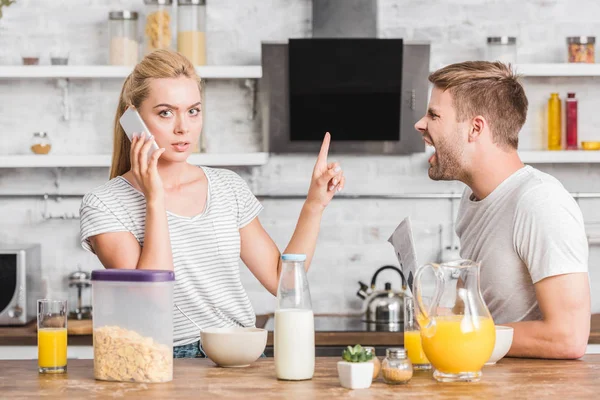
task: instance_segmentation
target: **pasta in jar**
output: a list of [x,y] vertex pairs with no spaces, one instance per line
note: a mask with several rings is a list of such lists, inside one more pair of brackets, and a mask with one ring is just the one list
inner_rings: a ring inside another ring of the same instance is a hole
[[145,40],[146,54],[158,49],[163,49],[170,48],[172,40],[171,17],[169,10],[171,4],[171,0],[145,0],[145,3],[149,6],[146,18],[145,33]]

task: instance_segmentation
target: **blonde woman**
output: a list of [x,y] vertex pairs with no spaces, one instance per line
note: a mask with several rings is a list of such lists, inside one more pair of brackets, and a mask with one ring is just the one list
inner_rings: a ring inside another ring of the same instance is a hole
[[[93,190],[84,197],[81,208],[81,241],[84,248],[96,254],[105,268],[174,270],[176,278],[174,298],[177,305],[202,327],[255,326],[255,314],[240,280],[238,265],[240,257],[252,273],[271,294],[276,295],[280,265],[280,251],[257,219],[262,207],[241,177],[228,170],[193,166],[186,161],[198,141],[203,124],[200,82],[192,64],[184,56],[172,51],[158,50],[145,57],[125,81],[120,95],[114,126],[114,150],[109,182]],[[327,158],[330,136],[326,134],[312,176],[308,193],[295,230],[285,252],[306,254],[308,267],[315,249],[322,213],[336,192],[343,190],[345,179],[338,163],[328,164]],[[174,309],[174,357],[195,357],[203,355],[197,328]],[[136,108],[153,136],[146,132],[139,132],[130,143],[118,121],[129,106]],[[148,159],[147,153],[153,141],[161,148]]]

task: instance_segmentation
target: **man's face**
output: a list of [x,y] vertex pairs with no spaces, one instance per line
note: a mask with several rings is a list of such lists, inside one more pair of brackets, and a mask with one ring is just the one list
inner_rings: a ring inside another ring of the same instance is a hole
[[430,167],[428,171],[429,177],[434,180],[461,180],[464,174],[464,152],[468,137],[468,131],[465,123],[457,123],[457,117],[450,92],[434,87],[432,92],[427,114],[415,124],[415,129],[421,133],[426,144],[435,148],[435,152],[429,160]]

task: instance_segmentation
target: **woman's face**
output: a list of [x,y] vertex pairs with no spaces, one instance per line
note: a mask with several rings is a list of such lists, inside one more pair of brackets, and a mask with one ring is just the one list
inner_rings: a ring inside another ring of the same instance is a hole
[[143,101],[138,110],[150,132],[154,137],[157,144],[160,148],[166,148],[160,160],[175,162],[185,161],[198,144],[203,124],[201,108],[201,95],[197,84],[194,79],[181,76],[177,78],[170,78],[154,79],[150,84],[149,96]]

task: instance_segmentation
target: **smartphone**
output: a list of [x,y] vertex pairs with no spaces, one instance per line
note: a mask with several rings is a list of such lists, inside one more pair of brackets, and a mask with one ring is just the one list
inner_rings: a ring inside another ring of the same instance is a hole
[[[120,124],[121,125],[130,141],[132,141],[133,135],[135,133],[140,133],[144,132],[151,135],[143,120],[135,108],[130,107],[124,113],[119,120]],[[154,151],[158,150],[159,148],[155,141],[153,141],[147,155],[149,160]]]

